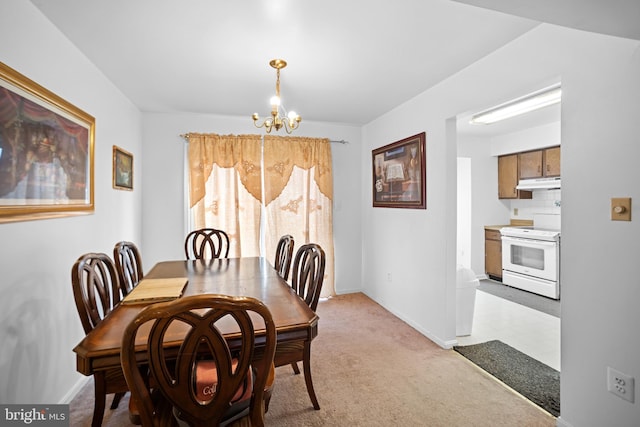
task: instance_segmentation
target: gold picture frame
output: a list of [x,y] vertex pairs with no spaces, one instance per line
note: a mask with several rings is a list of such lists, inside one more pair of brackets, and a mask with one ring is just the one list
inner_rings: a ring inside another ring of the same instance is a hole
[[6,65],[0,62],[0,223],[89,214],[94,213],[94,154],[95,118]]
[[113,148],[113,188],[123,190],[133,191],[133,155],[127,151],[126,151],[121,148],[114,145]]
[[372,181],[373,207],[426,209],[426,133],[423,132],[376,149],[372,151]]

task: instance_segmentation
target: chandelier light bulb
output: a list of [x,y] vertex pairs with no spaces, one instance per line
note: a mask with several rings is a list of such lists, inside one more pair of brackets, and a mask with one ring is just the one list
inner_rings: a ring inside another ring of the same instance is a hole
[[281,101],[279,96],[274,96],[270,98],[270,104],[273,106],[279,106],[281,105]]

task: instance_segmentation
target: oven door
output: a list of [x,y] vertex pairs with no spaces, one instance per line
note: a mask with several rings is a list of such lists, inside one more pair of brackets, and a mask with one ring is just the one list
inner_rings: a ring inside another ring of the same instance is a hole
[[558,282],[558,243],[554,241],[547,241],[526,239],[508,236],[502,236],[502,253],[503,269],[509,271],[554,282]]

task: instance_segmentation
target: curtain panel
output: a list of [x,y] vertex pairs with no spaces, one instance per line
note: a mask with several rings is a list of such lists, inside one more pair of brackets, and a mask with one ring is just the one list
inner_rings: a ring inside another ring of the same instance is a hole
[[[264,256],[273,263],[278,239],[285,234],[291,234],[295,240],[294,254],[301,245],[310,242],[319,244],[325,252],[326,259],[325,276],[321,297],[335,295],[334,276],[334,259],[332,225],[332,211],[333,199],[331,149],[329,140],[317,138],[265,136],[263,145],[261,135],[240,135],[194,134],[187,134],[189,173],[189,202],[196,228],[210,227],[225,230],[231,239],[230,257]],[[262,217],[262,191],[264,179],[264,217]],[[261,237],[264,242],[264,250],[260,249]]]
[[261,185],[261,137],[257,135],[188,134],[188,157],[190,181],[189,201],[195,228],[214,228],[223,230],[228,234],[231,242],[229,257],[260,256]]
[[320,245],[325,252],[326,259],[325,276],[321,296],[326,297],[335,295],[334,274],[334,259],[332,225],[333,192],[331,147],[328,139],[323,139],[300,137],[282,137],[266,135],[264,139],[264,177],[266,217],[265,226],[265,244],[266,256],[270,259],[274,259],[278,239],[285,234],[291,234],[295,240],[294,254],[302,244],[313,242]]

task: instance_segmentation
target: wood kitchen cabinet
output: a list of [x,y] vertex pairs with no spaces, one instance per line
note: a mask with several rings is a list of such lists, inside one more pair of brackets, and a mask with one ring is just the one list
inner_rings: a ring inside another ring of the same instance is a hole
[[511,155],[498,156],[498,191],[499,199],[531,199],[533,194],[529,191],[516,190],[519,178],[519,154],[511,154]]
[[544,149],[544,176],[553,177],[560,176],[561,152],[560,146],[555,147]]
[[524,152],[518,154],[519,166],[519,179],[538,178],[543,176],[543,150],[537,150],[535,151]]
[[502,281],[502,244],[500,231],[495,229],[485,229],[485,272],[488,277],[492,279]]
[[519,178],[521,179],[547,177],[553,177],[560,176],[560,146],[538,150],[523,152],[518,154],[519,162]]

